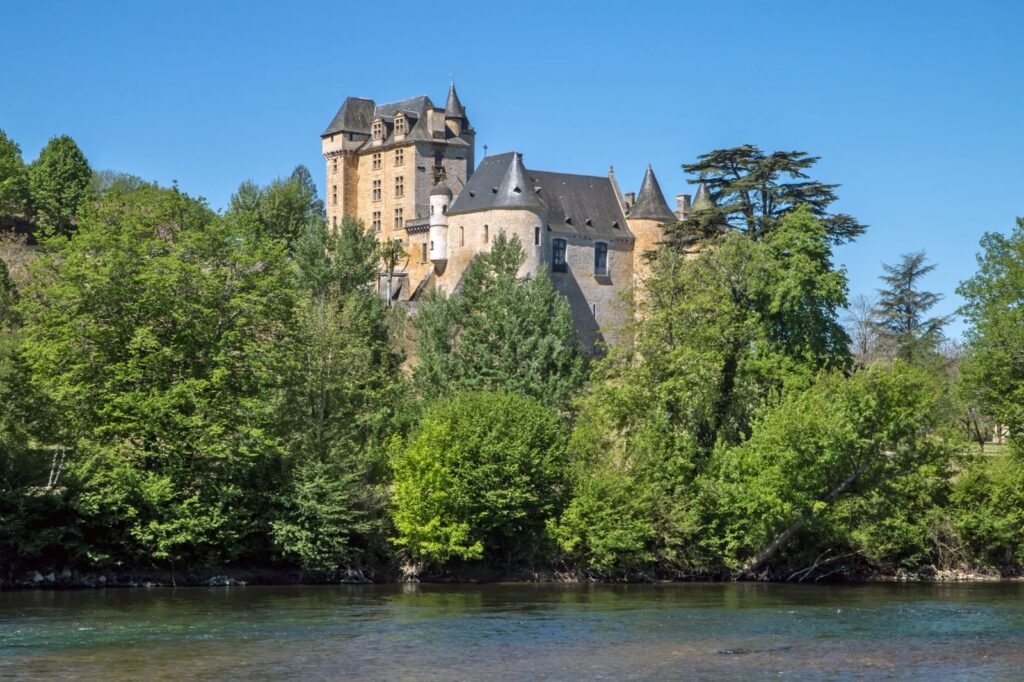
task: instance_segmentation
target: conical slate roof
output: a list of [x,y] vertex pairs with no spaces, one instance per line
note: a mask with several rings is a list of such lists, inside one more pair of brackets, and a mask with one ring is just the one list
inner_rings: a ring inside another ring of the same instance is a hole
[[652,167],[648,165],[641,188],[635,203],[629,210],[628,219],[640,219],[659,220],[665,222],[671,222],[677,220],[668,205],[653,171]]
[[460,101],[455,88],[454,82],[451,82],[445,109],[445,114],[446,118],[466,118],[465,109]]
[[447,185],[444,179],[442,177],[435,185],[430,192],[430,196],[446,196],[450,198],[454,195],[451,190]]
[[714,207],[714,205],[705,184],[702,182],[699,186],[691,206],[693,210],[702,210]]
[[498,188],[497,197],[501,207],[506,208],[521,208],[539,209],[546,208],[537,193],[533,184],[529,179],[521,155],[517,152],[513,152],[512,160],[508,165],[506,172]]

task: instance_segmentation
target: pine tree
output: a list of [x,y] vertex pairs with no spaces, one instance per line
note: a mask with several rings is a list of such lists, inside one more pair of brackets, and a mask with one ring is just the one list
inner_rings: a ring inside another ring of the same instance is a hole
[[919,289],[922,279],[936,268],[935,264],[926,264],[927,259],[924,251],[902,255],[901,262],[895,265],[883,264],[886,274],[880,277],[887,286],[878,290],[879,296],[875,311],[874,325],[883,349],[891,355],[910,362],[920,361],[936,354],[944,338],[943,327],[951,320],[951,316],[928,317],[928,312],[943,298],[940,294]]

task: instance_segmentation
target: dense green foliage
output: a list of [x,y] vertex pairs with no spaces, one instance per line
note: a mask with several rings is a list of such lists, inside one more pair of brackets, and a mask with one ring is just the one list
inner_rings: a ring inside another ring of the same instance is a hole
[[84,154],[75,142],[67,135],[52,138],[28,168],[28,177],[33,211],[36,217],[38,233],[42,235],[65,234],[70,230],[79,210],[89,197],[92,172]]
[[22,158],[22,154],[19,145],[8,137],[3,130],[0,130],[0,217],[24,214],[27,210],[29,198],[28,173]]
[[473,260],[464,276],[460,291],[449,298],[435,289],[415,318],[417,362],[413,375],[421,397],[432,399],[465,390],[509,390],[534,397],[551,405],[563,405],[583,380],[583,360],[576,339],[568,301],[556,292],[545,272],[521,281],[516,277],[525,257],[518,238],[509,239],[502,232],[496,236],[490,252],[480,254]]
[[510,562],[537,556],[545,521],[558,510],[565,467],[564,431],[552,410],[533,398],[498,392],[467,392],[428,406],[407,445],[394,459],[394,517],[398,545],[406,548],[414,560],[442,563],[452,558]]
[[[40,245],[0,251],[0,569],[5,577],[20,570],[66,566],[102,570],[145,566],[172,571],[248,565],[331,573],[345,569],[392,577],[401,571],[550,568],[606,579],[643,575],[781,577],[797,580],[933,567],[1017,570],[1024,564],[1024,465],[1017,435],[1024,426],[1024,318],[1024,221],[1010,235],[986,234],[977,275],[960,286],[970,327],[963,352],[941,345],[943,319],[928,316],[937,297],[919,286],[930,267],[918,253],[887,269],[878,303],[862,305],[856,364],[839,317],[848,304],[846,272],[834,265],[833,248],[864,229],[853,218],[828,213],[835,188],[805,178],[815,159],[799,152],[765,155],[752,146],[712,152],[688,168],[706,181],[717,204],[701,206],[699,219],[668,228],[665,243],[651,254],[651,275],[633,300],[637,312],[629,342],[587,362],[576,340],[569,307],[544,272],[521,278],[523,246],[501,233],[474,259],[455,294],[427,293],[411,317],[381,292],[409,258],[399,242],[380,243],[356,221],[327,225],[309,173],[303,167],[265,187],[245,182],[222,215],[178,190],[110,171],[93,174],[70,138],[55,138],[26,171],[16,144],[0,136],[0,215],[6,224],[33,225]],[[978,451],[993,426],[1010,435],[1006,446]],[[416,336],[413,358],[400,352],[410,331]]]

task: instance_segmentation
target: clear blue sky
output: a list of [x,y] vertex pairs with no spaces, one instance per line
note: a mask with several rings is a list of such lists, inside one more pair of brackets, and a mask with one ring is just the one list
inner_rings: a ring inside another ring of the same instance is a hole
[[948,295],[941,312],[955,309],[954,287],[974,271],[978,239],[986,230],[1007,231],[1024,211],[1024,36],[1024,2],[869,1],[559,2],[212,2],[61,2],[9,0],[0,9],[5,51],[0,72],[0,124],[32,160],[51,135],[72,134],[97,169],[113,169],[180,186],[221,209],[241,180],[269,181],[302,162],[324,183],[318,136],[347,94],[387,101],[423,93],[442,103],[452,73],[474,126],[492,153],[518,148],[533,168],[602,175],[613,162],[623,191],[636,190],[649,161],[669,197],[686,189],[679,165],[708,150],[750,142],[767,149],[801,149],[822,157],[815,176],[841,185],[839,208],[871,226],[866,236],[836,254],[850,272],[851,294],[874,292],[882,264],[923,247],[939,266],[925,285]]

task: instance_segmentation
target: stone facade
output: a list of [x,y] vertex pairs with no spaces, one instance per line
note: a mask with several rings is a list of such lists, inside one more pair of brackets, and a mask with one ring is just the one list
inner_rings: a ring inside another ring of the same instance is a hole
[[518,152],[486,156],[478,169],[474,165],[475,132],[452,84],[444,109],[438,108],[425,96],[379,105],[371,100],[348,97],[320,139],[326,164],[327,220],[335,227],[346,215],[361,221],[381,239],[400,240],[408,256],[392,278],[392,298],[413,307],[434,286],[449,293],[456,291],[473,257],[488,250],[499,233],[518,237],[527,255],[519,276],[548,272],[556,289],[568,298],[581,344],[590,352],[627,340],[624,327],[631,318],[631,294],[649,272],[643,255],[662,239],[662,224],[683,218],[690,208],[690,195],[677,195],[675,212],[671,211],[650,166],[638,194],[622,194],[612,170],[605,176],[586,176],[528,170]]

